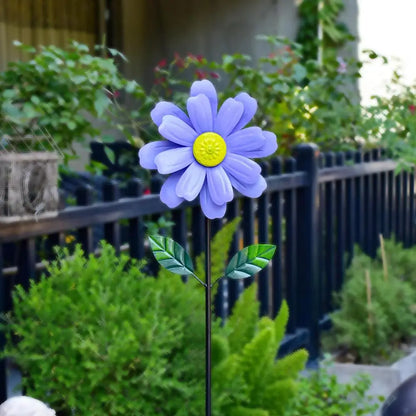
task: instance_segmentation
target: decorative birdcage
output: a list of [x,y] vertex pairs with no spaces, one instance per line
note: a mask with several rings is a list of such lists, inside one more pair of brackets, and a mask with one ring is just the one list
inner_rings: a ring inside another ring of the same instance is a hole
[[0,223],[18,221],[39,216],[49,216],[58,214],[59,197],[57,185],[58,181],[58,164],[61,157],[60,153],[49,137],[28,137],[20,138],[5,136],[0,139]]

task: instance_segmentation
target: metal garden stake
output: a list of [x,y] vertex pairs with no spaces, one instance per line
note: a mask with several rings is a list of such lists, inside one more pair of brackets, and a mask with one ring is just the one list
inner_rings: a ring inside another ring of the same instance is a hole
[[[206,218],[205,237],[206,241],[205,250],[205,281],[195,274],[192,261],[185,249],[172,239],[159,235],[148,236],[154,256],[161,266],[176,274],[193,276],[205,289],[206,345],[206,397],[205,416],[211,416],[211,332],[212,306],[211,289],[219,281],[211,282],[211,233],[210,220],[224,217],[227,203],[234,198],[234,189],[247,197],[258,198],[266,188],[266,182],[262,175],[260,166],[251,159],[265,157],[274,153],[277,148],[276,136],[271,132],[262,130],[258,127],[245,127],[257,110],[257,101],[244,92],[233,98],[227,98],[218,110],[218,100],[215,88],[209,80],[203,80],[192,83],[187,105],[187,114],[174,104],[169,102],[159,102],[151,112],[151,116],[165,140],[148,143],[140,149],[139,156],[141,166],[148,169],[157,169],[160,174],[169,175],[160,190],[160,199],[170,208],[175,208],[185,201],[191,201],[199,196],[202,211]],[[257,244],[246,247],[233,256],[226,268],[223,278],[243,279],[254,275],[268,264],[275,251],[275,246],[268,244]]]

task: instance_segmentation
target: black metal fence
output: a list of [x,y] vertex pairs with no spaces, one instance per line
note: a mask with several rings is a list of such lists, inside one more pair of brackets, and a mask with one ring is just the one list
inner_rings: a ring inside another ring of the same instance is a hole
[[[341,288],[345,269],[353,253],[354,244],[358,243],[369,255],[375,255],[380,234],[387,238],[393,234],[408,247],[415,242],[414,172],[394,173],[396,165],[393,161],[384,159],[379,149],[364,154],[360,151],[321,154],[316,146],[307,144],[298,146],[294,156],[284,160],[277,158],[261,165],[268,184],[267,191],[257,200],[237,196],[228,206],[227,218],[243,217],[229,253],[234,254],[241,246],[261,242],[275,243],[278,248],[271,265],[256,277],[262,314],[276,315],[283,298],[287,299],[290,310],[288,333],[280,352],[284,353],[301,346],[307,346],[313,359],[319,355],[319,333],[328,323],[327,315],[332,309],[332,294]],[[11,290],[16,283],[28,287],[29,279],[37,277],[41,268],[40,259],[52,256],[52,246],[64,244],[68,235],[74,235],[87,254],[96,250],[94,232],[99,227],[103,237],[118,250],[125,248],[135,259],[149,255],[145,239],[144,219],[169,212],[175,225],[172,229],[172,237],[196,255],[204,249],[204,219],[197,203],[188,203],[170,212],[160,201],[158,193],[163,178],[157,176],[152,179],[152,194],[144,196],[141,181],[133,180],[128,183],[126,193],[128,197],[119,199],[118,183],[108,180],[103,187],[104,202],[94,203],[90,185],[77,190],[77,206],[66,208],[55,217],[0,225],[0,310],[5,311],[11,308]],[[225,318],[244,287],[253,281],[248,279],[244,282],[222,280],[215,301],[216,314]],[[0,401],[6,396],[6,369],[4,362],[0,365]],[[15,247],[14,258],[8,258],[5,254],[10,243]],[[214,231],[222,227],[223,221],[217,219],[213,224]]]

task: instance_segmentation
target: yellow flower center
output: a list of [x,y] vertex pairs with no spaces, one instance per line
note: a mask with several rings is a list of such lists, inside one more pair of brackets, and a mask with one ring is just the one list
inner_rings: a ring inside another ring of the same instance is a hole
[[224,140],[221,136],[216,133],[212,132],[207,132],[198,136],[195,141],[193,145],[193,154],[196,160],[202,165],[208,167],[212,167],[216,166],[221,163],[224,159],[226,155],[226,144]]

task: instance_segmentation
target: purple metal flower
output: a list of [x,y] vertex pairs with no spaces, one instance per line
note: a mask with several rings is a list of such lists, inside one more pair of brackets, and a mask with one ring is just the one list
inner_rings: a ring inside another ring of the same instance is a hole
[[257,101],[246,93],[240,93],[234,98],[228,98],[217,111],[218,102],[216,90],[210,80],[195,81],[191,87],[190,96],[187,101],[187,114],[171,102],[159,102],[151,112],[151,116],[165,140],[148,143],[139,150],[140,166],[149,169],[156,169],[162,174],[170,175],[162,186],[160,198],[169,208],[175,208],[184,200],[191,201],[200,195],[200,202],[204,215],[211,219],[224,217],[226,204],[233,199],[233,188],[248,197],[255,198],[260,196],[266,187],[266,181],[261,175],[261,167],[250,159],[265,157],[274,153],[277,148],[276,136],[272,132],[264,131],[258,127],[244,127],[253,117],[257,109]]

